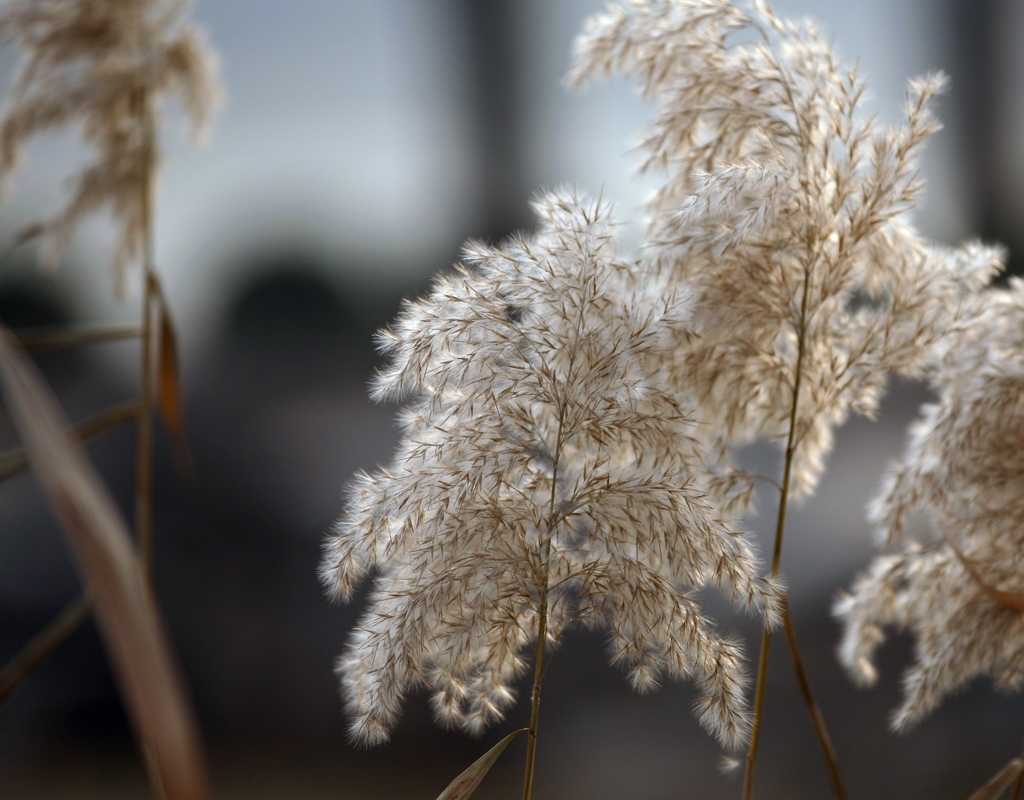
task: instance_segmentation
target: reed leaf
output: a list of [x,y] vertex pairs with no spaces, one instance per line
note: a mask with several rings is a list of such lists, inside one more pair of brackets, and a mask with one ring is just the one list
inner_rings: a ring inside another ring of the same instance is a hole
[[1005,791],[1024,771],[1024,763],[1020,758],[1016,757],[1009,762],[988,782],[970,796],[969,800],[997,800]]
[[36,475],[67,536],[83,577],[94,593],[99,626],[158,795],[169,800],[201,800],[209,796],[197,726],[152,594],[143,581],[139,562],[126,527],[106,489],[67,431],[68,423],[36,370],[17,348],[7,330],[0,328],[0,376],[14,422],[26,443]]
[[157,408],[171,442],[176,464],[182,475],[191,475],[192,459],[185,431],[183,393],[176,334],[168,304],[159,279],[155,272],[150,272],[148,278],[151,284],[151,296],[157,316],[155,329],[157,334],[156,392]]
[[463,772],[444,790],[437,800],[459,800],[470,797],[478,787],[488,772],[511,741],[520,734],[525,732],[529,729],[523,728],[512,732],[501,740]]

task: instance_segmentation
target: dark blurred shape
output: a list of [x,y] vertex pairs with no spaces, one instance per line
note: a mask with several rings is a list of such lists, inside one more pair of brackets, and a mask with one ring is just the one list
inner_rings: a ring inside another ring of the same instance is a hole
[[[77,315],[60,281],[37,265],[25,263],[14,266],[15,277],[0,283],[0,321],[16,334],[32,330],[62,328],[73,324]],[[51,382],[61,383],[72,378],[66,371],[84,367],[88,355],[76,347],[38,354],[35,360]]]
[[298,746],[341,740],[345,726],[330,667],[354,612],[340,614],[327,603],[316,579],[320,537],[340,508],[340,487],[357,462],[374,459],[372,444],[389,436],[389,413],[370,407],[364,393],[372,352],[369,330],[374,302],[345,296],[331,277],[331,258],[282,241],[249,258],[241,274],[253,276],[237,288],[227,308],[219,336],[204,344],[203,359],[187,377],[189,432],[196,463],[196,481],[186,485],[169,473],[159,476],[172,497],[158,506],[157,532],[163,544],[157,553],[158,590],[167,598],[213,746],[268,746],[284,737]]
[[70,323],[71,314],[66,302],[58,293],[52,283],[45,285],[41,282],[20,282],[0,287],[0,318],[12,330],[37,327],[56,326]]
[[466,69],[471,88],[468,106],[474,110],[473,122],[478,156],[477,189],[480,212],[480,228],[473,235],[490,242],[500,241],[516,230],[532,225],[528,202],[536,187],[527,185],[526,155],[523,128],[527,117],[524,99],[522,50],[526,45],[521,23],[521,4],[515,0],[458,0],[454,4],[463,22],[469,59]]
[[985,242],[1000,242],[1008,248],[1008,271],[1018,275],[1024,272],[1024,227],[1021,220],[1012,218],[1014,211],[1020,205],[1012,199],[1021,192],[1004,164],[1006,142],[1019,142],[1019,132],[1004,129],[1015,122],[1007,111],[1011,105],[1011,81],[1005,70],[1007,54],[1002,51],[1007,41],[1004,30],[1009,12],[1009,3],[1004,0],[945,0],[950,44],[949,70],[952,76],[952,104],[956,114],[955,123],[960,128],[962,146],[957,155],[962,164],[961,178],[975,216],[967,227]]
[[345,307],[342,298],[322,276],[326,270],[315,255],[293,251],[282,250],[263,256],[246,271],[254,277],[240,287],[226,322],[227,334],[237,342],[256,347],[269,346],[308,345],[320,346],[327,340],[336,340],[350,333],[355,326],[352,312]]

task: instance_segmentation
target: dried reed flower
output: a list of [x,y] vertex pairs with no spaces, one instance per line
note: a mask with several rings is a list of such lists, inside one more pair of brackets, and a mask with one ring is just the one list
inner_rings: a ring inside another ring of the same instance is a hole
[[[1024,682],[1024,617],[1018,593],[1024,584],[1024,281],[1012,278],[1007,289],[992,289],[971,300],[961,329],[944,343],[932,381],[939,402],[923,405],[921,416],[911,428],[904,458],[888,472],[869,513],[883,540],[899,549],[878,559],[835,604],[834,612],[846,625],[838,656],[856,681],[871,686],[878,678],[871,659],[885,638],[884,625],[910,630],[915,636],[915,662],[904,678],[904,701],[893,718],[893,728],[902,730],[920,721],[949,694],[977,676],[988,675],[1000,688],[1019,690]],[[906,517],[924,512],[941,538],[925,546],[908,540],[902,533]]]
[[722,587],[737,605],[777,621],[780,589],[758,574],[747,540],[726,526],[701,490],[703,454],[690,419],[673,392],[655,381],[657,365],[685,338],[691,310],[687,294],[617,258],[608,205],[563,192],[544,196],[535,205],[543,226],[535,236],[492,247],[469,245],[463,266],[436,281],[429,298],[408,304],[391,331],[382,332],[380,342],[393,361],[374,382],[377,399],[407,399],[403,439],[391,467],[355,479],[348,508],[326,543],[320,576],[333,595],[346,601],[371,570],[377,573],[368,607],[337,667],[352,720],[352,737],[369,744],[385,740],[408,687],[429,686],[438,720],[476,732],[501,717],[513,700],[512,683],[525,667],[524,651],[546,626],[547,643],[555,644],[569,624],[608,627],[612,661],[627,666],[636,689],[652,689],[662,675],[698,681],[697,714],[704,725],[730,747],[743,740],[748,724],[740,648],[717,635],[691,591],[711,583]]
[[695,391],[698,409],[724,459],[727,448],[762,438],[787,442],[793,427],[793,493],[798,496],[813,491],[832,443],[833,429],[853,411],[872,416],[890,373],[920,375],[927,350],[950,324],[961,295],[985,285],[992,273],[991,259],[972,250],[951,252],[922,241],[907,220],[920,191],[916,161],[922,144],[938,126],[927,106],[944,81],[936,75],[909,83],[905,123],[889,129],[859,115],[864,87],[853,69],[842,68],[814,25],[779,20],[765,2],[754,2],[748,13],[727,0],[635,0],[591,20],[579,42],[570,81],[577,85],[614,69],[636,77],[658,109],[652,133],[644,140],[645,169],[660,168],[667,177],[651,203],[644,259],[665,273],[671,285],[688,284],[694,291],[693,333],[666,362],[674,384]]
[[0,41],[16,41],[26,53],[0,128],[0,185],[8,184],[16,170],[23,147],[35,134],[77,122],[85,142],[95,150],[95,156],[74,179],[70,197],[60,214],[31,227],[25,234],[42,233],[47,237],[44,259],[53,264],[66,249],[80,219],[106,206],[119,229],[115,260],[119,291],[123,286],[129,264],[141,257],[147,221],[148,191],[159,157],[154,143],[158,99],[167,93],[176,96],[191,119],[194,134],[199,137],[219,97],[215,59],[197,28],[179,22],[188,3],[181,0],[14,0],[0,9]]

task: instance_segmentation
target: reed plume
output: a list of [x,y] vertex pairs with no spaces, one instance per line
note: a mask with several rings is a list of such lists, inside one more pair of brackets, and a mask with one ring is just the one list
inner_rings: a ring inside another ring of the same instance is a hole
[[636,0],[590,20],[579,42],[570,81],[577,85],[615,70],[633,76],[656,107],[655,122],[640,148],[647,154],[643,170],[660,170],[665,179],[647,208],[649,220],[642,256],[673,285],[686,285],[694,291],[693,333],[665,364],[675,384],[695,392],[698,412],[720,452],[760,439],[793,443],[792,494],[806,497],[816,485],[833,442],[833,430],[853,411],[873,416],[890,374],[921,376],[928,349],[942,336],[957,298],[986,284],[991,271],[967,252],[950,252],[919,237],[909,217],[919,198],[918,156],[925,141],[938,127],[929,104],[945,82],[941,74],[910,81],[903,124],[886,127],[860,111],[865,86],[853,68],[842,66],[814,24],[779,19],[763,1],[746,10],[727,0]]
[[696,680],[700,693],[696,713],[704,725],[729,747],[743,742],[748,725],[740,647],[717,634],[692,592],[707,584],[720,585],[737,605],[774,621],[778,616],[778,587],[759,576],[748,542],[725,525],[702,491],[703,452],[686,408],[657,380],[656,367],[686,334],[691,312],[689,296],[617,257],[608,204],[563,192],[545,195],[535,204],[542,223],[536,235],[494,248],[471,243],[458,270],[438,279],[429,297],[409,305],[379,341],[392,363],[374,381],[375,398],[406,400],[402,442],[391,466],[353,482],[347,511],[327,541],[320,575],[333,595],[346,600],[369,573],[377,573],[367,609],[338,665],[356,739],[371,744],[385,739],[409,687],[428,686],[439,721],[476,731],[501,718],[514,699],[512,684],[526,667],[525,650],[534,643],[539,659],[572,623],[607,628],[611,660],[626,667],[633,687],[651,690],[663,675]]
[[17,170],[25,144],[38,133],[67,126],[77,126],[93,157],[73,179],[66,204],[58,213],[29,227],[22,236],[41,234],[45,237],[44,260],[54,264],[68,248],[75,228],[84,217],[107,208],[118,230],[114,261],[119,293],[123,291],[128,268],[143,257],[149,220],[147,202],[140,202],[157,170],[159,155],[154,139],[162,97],[175,96],[191,120],[194,136],[199,137],[220,97],[216,60],[198,28],[181,20],[188,3],[177,0],[39,0],[14,1],[0,9],[0,41],[15,41],[25,53],[0,126],[0,187],[6,187]]
[[[905,731],[935,709],[945,697],[978,676],[989,676],[1000,689],[1019,691],[1024,682],[1024,509],[1021,492],[1024,472],[1024,282],[1015,277],[1006,288],[994,288],[971,299],[960,328],[942,345],[931,380],[938,402],[926,404],[910,430],[905,454],[887,473],[869,512],[882,542],[889,547],[835,604],[834,611],[846,628],[837,653],[856,682],[869,686],[878,680],[872,657],[885,639],[887,625],[911,632],[914,638],[914,662],[904,677],[904,700],[892,719],[892,728]],[[904,532],[907,519],[924,514],[935,534],[931,540],[917,541]]]

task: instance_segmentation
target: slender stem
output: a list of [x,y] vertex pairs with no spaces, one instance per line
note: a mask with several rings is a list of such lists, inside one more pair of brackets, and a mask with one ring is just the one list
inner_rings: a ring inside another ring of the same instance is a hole
[[531,698],[531,710],[530,725],[528,731],[527,749],[524,781],[523,800],[531,800],[533,784],[542,681],[544,672],[544,660],[547,631],[547,598],[546,591],[539,609],[540,617],[538,631],[538,639],[535,660],[535,670]]
[[139,27],[139,48],[144,57],[144,87],[138,109],[145,165],[140,187],[140,201],[142,213],[142,274],[143,286],[140,352],[139,399],[141,409],[138,426],[136,496],[136,532],[145,584],[152,587],[153,440],[154,434],[153,348],[155,340],[154,325],[156,318],[154,311],[155,262],[152,230],[153,184],[153,172],[156,152],[155,129],[151,93],[152,80],[143,22],[140,10]]
[[[132,402],[116,406],[99,415],[84,422],[74,428],[73,433],[78,440],[83,442],[138,416],[139,412],[138,403]],[[0,482],[17,474],[28,466],[30,462],[30,457],[27,450],[19,449],[0,454]]]
[[[552,459],[551,489],[549,495],[548,525],[547,535],[542,546],[542,557],[543,575],[540,581],[540,602],[538,608],[538,635],[535,659],[535,668],[531,699],[531,716],[528,734],[523,793],[523,800],[531,800],[532,796],[541,692],[545,666],[544,660],[548,626],[549,590],[551,541],[558,524],[556,512],[557,491],[561,450],[564,434],[566,404],[564,396],[558,405],[558,422]],[[570,384],[575,364],[575,352],[570,352],[566,383]],[[581,321],[577,318],[577,337]]]
[[537,645],[536,649],[534,678],[531,696],[531,716],[528,735],[523,794],[523,800],[531,800],[533,784],[542,681],[545,667],[544,659],[548,625],[548,610],[551,537],[553,533],[558,475],[559,459],[562,437],[562,420],[564,416],[564,408],[559,408],[559,421],[552,473],[552,483],[549,502],[549,526],[548,535],[543,546],[543,576],[540,582],[540,595]]
[[796,675],[803,698],[811,717],[826,763],[834,797],[838,800],[846,800],[847,795],[840,771],[837,757],[822,714],[814,696],[799,648],[787,598],[783,608],[784,627]]
[[[753,795],[756,761],[759,745],[770,650],[772,641],[772,632],[766,627],[762,632],[762,637],[755,694],[751,735],[745,768],[743,796],[744,800],[752,800]],[[792,463],[793,449],[787,446],[786,458],[779,506],[771,573],[773,578],[777,577],[780,563]]]
[[[802,375],[805,341],[805,331],[810,283],[810,268],[805,269],[799,320],[797,326],[797,353],[785,456],[772,559],[771,576],[777,579],[780,569],[781,557],[794,457],[797,441],[797,421]],[[751,736],[745,767],[743,800],[752,800],[754,793],[754,778],[759,744],[772,634],[766,627],[762,633],[761,649],[756,684]]]
[[12,661],[7,664],[0,676],[0,706],[9,700],[24,681],[86,618],[92,606],[92,594],[87,591],[66,606],[50,624],[36,635]]
[[142,569],[147,585],[151,585],[152,570],[153,440],[152,334],[152,305],[150,293],[150,281],[146,280],[143,301],[143,333],[141,338],[139,402],[140,408],[138,423],[135,515],[136,519],[136,532]]

